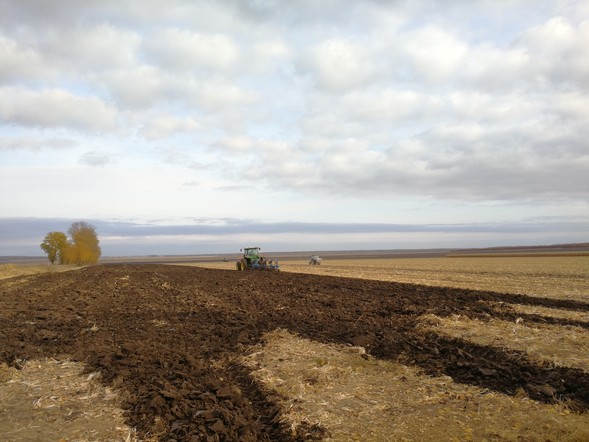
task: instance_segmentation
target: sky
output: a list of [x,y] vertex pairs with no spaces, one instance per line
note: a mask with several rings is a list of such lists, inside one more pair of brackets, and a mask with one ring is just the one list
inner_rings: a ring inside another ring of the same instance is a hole
[[96,227],[104,256],[228,253],[253,244],[269,251],[488,247],[504,245],[536,245],[589,242],[589,0],[450,0],[442,2],[419,0],[99,0],[0,0],[0,255],[43,255],[39,245],[48,231],[66,231],[73,221],[87,221]]

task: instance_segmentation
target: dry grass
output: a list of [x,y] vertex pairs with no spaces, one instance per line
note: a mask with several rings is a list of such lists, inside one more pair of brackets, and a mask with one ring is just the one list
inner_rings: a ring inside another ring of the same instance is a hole
[[11,277],[33,275],[43,273],[58,272],[72,270],[82,268],[79,266],[62,265],[38,264],[20,264],[9,263],[5,264],[0,264],[0,279],[13,278]]
[[28,275],[32,274],[45,273],[50,271],[50,267],[47,265],[20,265],[10,263],[6,264],[0,264],[0,279],[10,278],[11,277]]
[[564,310],[560,309],[538,306],[534,306],[515,304],[500,303],[500,305],[495,305],[496,309],[500,312],[506,309],[510,310],[516,313],[527,314],[531,314],[559,319],[571,320],[589,322],[589,312],[585,311]]
[[463,259],[439,258],[352,260],[341,260],[323,263],[319,266],[310,266],[304,262],[298,263],[294,262],[284,266],[284,271],[295,271],[309,273],[330,274],[338,276],[350,276],[370,279],[462,288],[534,295],[548,296],[589,301],[589,257],[533,257],[519,258],[505,257]]
[[8,367],[4,364],[0,365],[0,441],[28,441],[36,440],[59,441],[135,441],[134,432],[124,424],[122,410],[118,407],[119,401],[117,394],[108,388],[103,387],[98,381],[98,374],[83,375],[83,364],[69,361],[48,359],[27,361],[21,370]]
[[578,368],[589,372],[589,330],[580,327],[542,324],[529,324],[519,319],[515,322],[493,319],[486,321],[477,320],[458,315],[441,318],[434,315],[423,315],[421,319],[423,326],[449,336],[462,338],[481,345],[508,348],[525,352],[532,358],[547,361],[559,366]]
[[[350,259],[324,260],[320,266],[309,266],[307,260],[279,262],[282,271],[369,279],[461,288],[553,297],[589,301],[589,256],[560,256],[558,257],[497,257],[475,258],[421,258],[399,259]],[[235,262],[223,263],[198,263],[190,264],[202,267],[224,269],[235,269]]]
[[326,441],[438,441],[442,440],[473,441],[491,440],[496,441],[535,441],[539,440],[578,441],[589,441],[589,415],[572,415],[564,406],[540,404],[529,399],[523,394],[512,397],[453,382],[450,377],[431,377],[420,374],[417,369],[399,364],[366,357],[362,348],[322,344],[297,337],[283,330],[278,330],[265,336],[265,344],[253,348],[241,361],[253,371],[253,376],[278,395],[285,411],[283,417],[295,432],[319,426],[325,429]]

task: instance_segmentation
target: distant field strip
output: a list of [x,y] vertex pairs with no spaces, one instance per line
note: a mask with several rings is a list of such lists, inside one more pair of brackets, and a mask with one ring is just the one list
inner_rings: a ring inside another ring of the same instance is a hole
[[[560,256],[558,257],[495,257],[454,259],[450,258],[371,259],[352,259],[324,260],[320,266],[310,266],[307,260],[287,261],[280,261],[281,271],[360,278],[437,286],[442,286],[471,289],[579,300],[589,302],[589,256]],[[192,265],[212,268],[235,269],[235,262],[226,263],[196,263]]]

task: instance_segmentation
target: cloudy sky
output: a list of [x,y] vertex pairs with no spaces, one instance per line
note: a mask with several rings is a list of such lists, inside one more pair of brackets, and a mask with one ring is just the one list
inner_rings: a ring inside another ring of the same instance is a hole
[[589,0],[449,0],[444,2],[396,0],[51,0],[0,0],[0,255],[40,255],[39,243],[49,230],[66,231],[72,221],[83,220],[96,225],[105,255],[231,252],[251,243],[270,250],[376,249],[548,244],[589,241]]

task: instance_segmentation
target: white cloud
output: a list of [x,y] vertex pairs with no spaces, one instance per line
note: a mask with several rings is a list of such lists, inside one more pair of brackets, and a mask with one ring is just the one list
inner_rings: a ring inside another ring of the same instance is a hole
[[77,144],[74,140],[66,138],[50,138],[46,139],[28,136],[12,136],[10,137],[0,137],[0,150],[4,149],[18,151],[22,150],[39,151],[44,148],[55,149],[68,149],[73,147]]
[[138,67],[106,74],[101,77],[101,82],[108,92],[121,107],[129,109],[137,113],[149,109],[164,109],[170,112],[170,107],[175,108],[172,112],[180,111],[183,115],[187,112],[191,114],[203,111],[217,111],[233,107],[252,104],[257,100],[256,93],[241,86],[233,81],[220,77],[212,77],[204,80],[180,73],[176,75],[153,66],[145,65]]
[[23,47],[15,40],[0,35],[0,83],[7,83],[35,79],[43,75],[49,74],[42,69],[43,63],[42,57],[34,49],[27,47]]
[[215,146],[229,152],[244,152],[251,151],[254,146],[254,141],[248,137],[242,136],[231,136],[217,142]]
[[182,118],[171,116],[161,116],[153,119],[147,122],[145,126],[142,128],[142,132],[147,139],[156,140],[179,134],[188,133],[193,133],[198,131],[203,128],[200,123],[193,118]]
[[254,72],[261,73],[271,68],[274,63],[285,63],[292,54],[291,50],[285,42],[280,40],[260,40],[253,43],[249,51],[247,67],[253,67]]
[[[205,82],[191,82],[186,84],[184,91],[188,93],[187,97],[191,98],[193,104],[200,106],[208,110],[222,110],[236,106],[248,105],[253,104],[257,101],[257,94],[253,91],[244,88],[237,84],[220,79],[212,79]],[[175,91],[179,98],[182,93],[181,88],[175,87]]]
[[401,45],[401,50],[408,59],[414,70],[414,74],[419,78],[429,82],[438,82],[447,80],[451,75],[456,73],[463,64],[469,48],[465,43],[450,32],[433,26],[429,26],[408,33],[402,36],[398,43]]
[[150,107],[156,104],[161,97],[165,89],[164,82],[160,72],[156,68],[148,66],[138,66],[106,73],[97,80],[108,92],[108,93],[121,107],[140,108]]
[[585,122],[589,121],[589,93],[584,94],[568,92],[557,93],[554,94],[553,99],[554,111],[566,121],[576,121],[581,125],[585,126]]
[[7,123],[28,126],[36,126],[57,128],[62,127],[93,131],[98,130],[111,130],[115,128],[117,113],[114,109],[108,106],[100,99],[96,97],[85,97],[77,96],[65,90],[55,89],[40,91],[34,91],[22,88],[10,87],[0,88],[0,117]]
[[239,58],[239,47],[228,34],[206,34],[177,29],[164,29],[154,32],[144,43],[146,51],[162,69],[173,71],[191,71],[197,75],[203,70],[224,71],[233,69]]
[[87,69],[94,74],[104,70],[113,70],[132,65],[136,62],[140,37],[134,31],[118,28],[110,24],[101,23],[91,26],[76,27],[72,29],[66,29],[58,33],[47,32],[47,41],[42,42],[38,45],[47,51],[51,56],[56,57],[69,69],[74,65],[76,70]]
[[523,33],[517,44],[530,52],[533,57],[537,75],[544,76],[556,85],[572,85],[587,89],[589,85],[589,45],[585,42],[589,41],[589,17],[575,25],[564,17],[554,17],[541,24],[533,27]]
[[370,77],[370,59],[367,55],[365,48],[359,43],[344,38],[334,38],[319,43],[309,51],[303,59],[301,66],[313,74],[320,88],[332,92],[340,92],[363,85]]
[[405,90],[396,90],[388,88],[373,88],[369,90],[364,90],[347,94],[341,99],[341,110],[345,118],[354,121],[360,121],[370,124],[384,122],[389,125],[396,124],[409,119],[420,119],[429,115],[438,115],[445,111],[442,100],[438,97],[409,89]]
[[457,81],[476,90],[496,92],[497,91],[510,91],[516,88],[529,88],[530,84],[534,85],[538,81],[534,77],[535,73],[531,55],[526,48],[515,47],[501,48],[487,43],[470,48],[457,75]]
[[493,94],[485,91],[475,91],[467,90],[452,92],[445,98],[446,112],[450,112],[457,120],[466,122],[468,125],[470,121],[485,122],[489,124],[507,124],[509,127],[519,121],[526,120],[531,116],[535,117],[538,112],[542,110],[542,103],[532,97],[526,96],[516,92],[515,93],[501,94],[497,93]]

